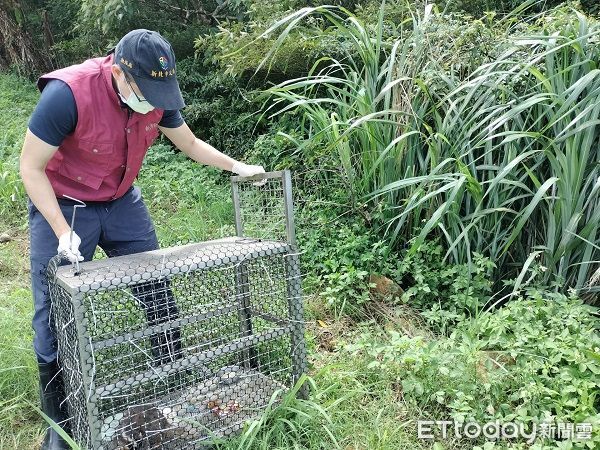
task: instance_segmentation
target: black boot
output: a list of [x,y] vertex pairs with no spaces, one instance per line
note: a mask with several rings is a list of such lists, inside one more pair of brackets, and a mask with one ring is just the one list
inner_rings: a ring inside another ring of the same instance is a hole
[[[41,410],[50,418],[69,433],[67,418],[65,397],[62,376],[59,372],[59,368],[56,360],[50,363],[39,363]],[[71,448],[62,437],[48,424],[49,427],[42,445],[41,450],[67,450]]]

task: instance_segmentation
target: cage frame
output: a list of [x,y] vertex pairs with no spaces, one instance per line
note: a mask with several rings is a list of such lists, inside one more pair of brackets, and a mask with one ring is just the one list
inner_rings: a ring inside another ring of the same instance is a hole
[[[232,196],[232,200],[234,207],[234,216],[236,235],[243,238],[246,237],[253,238],[246,233],[242,217],[242,211],[243,205],[240,196],[240,184],[252,182],[260,186],[260,183],[270,179],[280,180],[282,186],[283,196],[283,209],[287,241],[293,249],[291,257],[295,259],[295,263],[300,266],[298,249],[295,230],[292,182],[291,172],[288,168],[283,170],[271,171],[247,177],[237,175],[231,176]],[[299,359],[306,362],[306,350],[303,337],[304,335],[304,327],[303,322],[292,336],[293,341],[296,336],[302,336],[301,340],[296,338],[295,346],[300,354]],[[300,278],[292,277],[290,282],[292,286],[288,285],[288,290],[299,293],[298,303],[302,306],[302,300],[303,296]],[[305,400],[309,398],[308,386],[305,384],[298,389],[297,397]],[[294,373],[305,373],[306,367],[299,366],[294,368]],[[245,314],[246,323],[249,319],[246,309],[242,314]],[[244,269],[240,268],[240,276],[243,276]],[[247,283],[241,283],[240,286],[247,286]],[[288,291],[288,296],[292,294]]]
[[[271,249],[272,254],[280,254],[285,257],[286,294],[289,322],[287,329],[282,329],[281,336],[290,335],[290,348],[292,385],[288,386],[291,390],[307,370],[306,346],[304,336],[304,319],[301,284],[299,268],[300,264],[295,235],[290,170],[284,170],[247,177],[231,176],[236,237],[225,238],[144,252],[155,257],[183,248],[216,244],[261,242],[269,247],[269,242],[283,244],[283,242],[267,240],[246,235],[241,218],[242,203],[239,194],[240,184],[271,178],[279,179],[282,184],[286,233],[286,245],[274,245]],[[133,376],[120,380],[113,386],[97,386],[94,375],[95,365],[90,358],[97,349],[117,344],[121,336],[113,336],[101,342],[92,342],[92,338],[86,331],[88,320],[84,315],[85,308],[84,301],[87,292],[94,290],[102,291],[134,286],[141,281],[151,281],[181,273],[180,268],[174,267],[155,271],[145,278],[137,273],[122,278],[119,283],[82,283],[78,287],[74,279],[85,275],[95,265],[104,264],[108,260],[116,265],[119,260],[125,261],[129,258],[138,258],[140,253],[81,263],[82,273],[69,272],[69,266],[57,266],[48,274],[55,277],[56,284],[69,293],[77,340],[77,348],[81,379],[84,390],[88,429],[91,445],[102,442],[102,420],[98,406],[102,393],[111,387],[131,388],[130,382]],[[259,342],[253,333],[247,267],[247,259],[253,259],[246,254],[235,265],[235,296],[241,306],[238,310],[240,329],[240,338],[249,343],[243,347],[243,363],[251,365],[256,358],[254,345]],[[168,375],[173,370],[182,369],[188,357],[160,366],[158,370]],[[139,331],[125,333],[134,335],[150,336],[155,329],[165,326],[157,324]],[[296,392],[297,398],[308,399],[308,387],[305,382]],[[187,271],[208,270],[212,267],[210,260],[202,267],[187,267]],[[216,358],[214,348],[212,357],[196,358],[194,365]],[[185,319],[179,318],[166,322],[170,326]],[[74,283],[64,282],[70,274]],[[138,384],[148,380],[144,377]]]
[[234,217],[235,221],[236,235],[240,237],[247,237],[241,216],[242,204],[240,197],[240,184],[244,182],[252,182],[259,183],[263,180],[276,179],[280,179],[282,184],[284,207],[284,212],[287,240],[291,245],[296,245],[296,240],[294,219],[291,171],[287,169],[283,170],[267,172],[248,177],[244,177],[237,175],[231,177],[232,191],[232,199],[234,207]]

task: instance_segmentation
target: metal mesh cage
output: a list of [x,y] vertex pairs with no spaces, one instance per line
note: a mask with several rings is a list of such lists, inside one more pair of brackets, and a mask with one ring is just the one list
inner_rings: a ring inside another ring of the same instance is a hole
[[[241,429],[246,420],[258,416],[272,398],[279,399],[306,370],[306,361],[298,253],[293,243],[286,240],[266,240],[240,236],[81,263],[79,273],[53,259],[48,270],[52,306],[51,319],[57,337],[59,359],[66,390],[72,437],[84,448],[109,450],[124,449],[172,449],[203,448],[211,438],[227,436]],[[276,181],[282,184],[289,182],[289,172],[268,173],[271,178],[261,186],[239,179],[233,181],[234,187],[243,183],[245,192],[254,190],[253,199],[257,199],[263,190],[272,201]],[[236,206],[236,218],[241,215],[239,202]],[[288,200],[281,198],[285,208]]]
[[238,236],[252,237],[259,239],[272,239],[282,241],[295,245],[295,232],[293,220],[293,204],[291,188],[291,173],[287,171],[270,172],[267,178],[260,181],[262,174],[251,177],[242,177],[236,176],[232,177],[232,190],[235,213],[236,232]]

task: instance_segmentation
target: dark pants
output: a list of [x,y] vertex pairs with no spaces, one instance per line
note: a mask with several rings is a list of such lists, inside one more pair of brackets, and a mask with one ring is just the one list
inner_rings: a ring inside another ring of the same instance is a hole
[[[87,202],[87,207],[77,209],[74,230],[80,237],[82,241],[80,249],[85,261],[91,260],[97,245],[110,257],[158,249],[158,243],[153,223],[141,195],[139,188],[133,186],[124,196],[113,201],[105,202]],[[53,362],[57,355],[57,342],[49,323],[50,302],[46,272],[49,261],[57,252],[58,240],[48,223],[30,200],[28,204],[30,239],[30,255],[34,313],[32,324],[34,332],[34,349],[39,362]],[[145,311],[150,326],[177,318],[177,309],[167,280],[140,283],[132,288],[134,294]],[[180,357],[179,329],[174,329],[151,337],[153,357],[160,363]],[[60,208],[69,224],[75,202],[62,198],[58,200]],[[71,263],[64,259],[62,265]]]

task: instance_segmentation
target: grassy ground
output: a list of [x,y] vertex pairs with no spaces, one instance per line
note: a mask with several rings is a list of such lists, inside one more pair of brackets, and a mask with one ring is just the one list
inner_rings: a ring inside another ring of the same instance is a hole
[[29,285],[28,252],[24,196],[17,182],[17,162],[18,152],[27,124],[27,119],[33,108],[37,95],[33,86],[11,76],[1,76],[0,81],[0,117],[4,124],[0,140],[0,191],[2,202],[0,208],[0,233],[8,233],[12,240],[0,245],[0,296],[3,300],[0,304],[0,411],[0,449],[34,448],[39,441],[41,423],[38,415],[27,404],[38,401],[37,384],[37,369],[32,348],[32,332],[30,322],[32,314],[31,290]]
[[[416,440],[414,419],[419,411],[408,410],[397,387],[358,380],[356,363],[338,355],[337,347],[351,341],[359,330],[353,325],[333,321],[322,307],[317,294],[306,297],[310,374],[315,380],[314,402],[293,405],[271,413],[267,423],[254,438],[225,444],[223,448],[290,448],[409,449],[432,448]],[[32,307],[28,268],[28,245],[24,194],[15,180],[21,140],[36,97],[33,85],[11,76],[0,76],[0,121],[6,125],[1,140],[4,180],[1,189],[3,210],[0,219],[0,233],[8,233],[11,240],[0,245],[0,298],[5,299],[0,305],[0,449],[28,450],[38,448],[42,438],[44,422],[30,405],[38,403],[37,372],[32,346],[32,332],[30,324]],[[139,182],[154,220],[162,246],[232,235],[232,210],[228,184],[214,170],[195,166],[167,146],[158,144],[149,154]],[[292,416],[296,417],[292,423],[287,420]],[[304,411],[298,417],[298,409]]]

